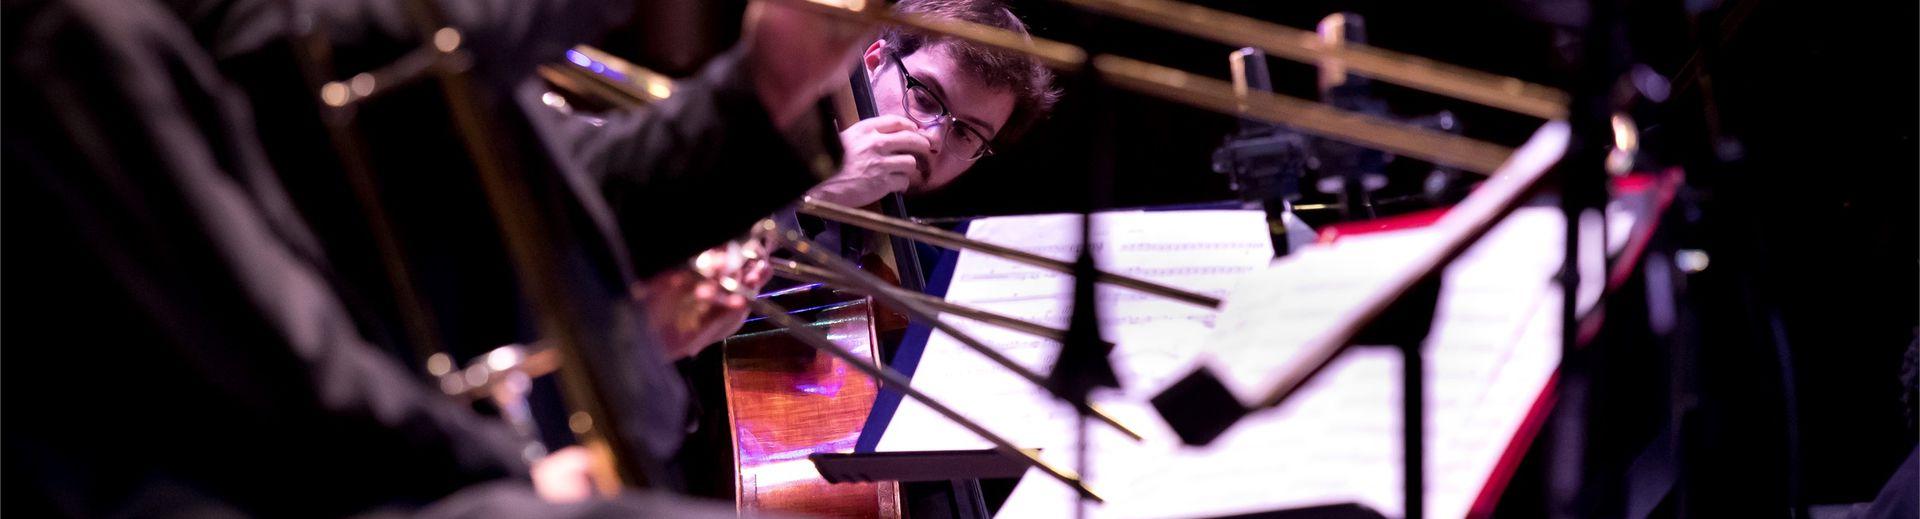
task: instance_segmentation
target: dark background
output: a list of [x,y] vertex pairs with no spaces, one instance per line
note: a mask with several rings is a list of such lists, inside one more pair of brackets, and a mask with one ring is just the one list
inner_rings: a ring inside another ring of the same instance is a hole
[[[1702,479],[1721,481],[1717,494],[1780,507],[1788,494],[1785,372],[1797,383],[1802,488],[1809,503],[1868,501],[1914,445],[1900,379],[1901,358],[1915,338],[1920,289],[1916,194],[1920,192],[1920,149],[1915,142],[1920,76],[1916,2],[1694,2],[1713,7],[1692,19],[1681,1],[1628,3],[1632,60],[1671,78],[1693,62],[1711,83],[1676,83],[1672,100],[1637,112],[1648,139],[1649,164],[1676,164],[1688,168],[1687,223],[1675,231],[1683,245],[1709,251],[1713,266],[1691,280],[1701,355],[1693,369],[1704,388],[1698,441],[1711,446],[1699,461]],[[1488,0],[1436,2],[1241,1],[1200,1],[1205,5],[1305,29],[1326,14],[1345,9],[1366,15],[1372,45],[1555,86],[1566,86],[1568,35],[1535,19],[1566,10],[1561,3]],[[1233,198],[1223,177],[1210,171],[1209,156],[1236,124],[1231,118],[1145,97],[1118,94],[1111,106],[1112,208],[1218,201]],[[1087,96],[1071,86],[1055,118],[942,192],[909,201],[918,217],[1073,211],[1086,191],[1089,154],[1078,119]],[[741,0],[646,6],[633,28],[614,35],[602,44],[645,65],[682,75],[736,39]],[[1108,51],[1224,79],[1228,46],[1172,35],[1108,18],[1091,18],[1061,5],[1026,1],[1013,4],[1038,36],[1104,48]],[[1468,135],[1512,146],[1521,143],[1539,121],[1383,86],[1376,91],[1400,114],[1419,115],[1446,108],[1458,114]],[[1311,68],[1275,62],[1275,82],[1282,93],[1312,98]]]

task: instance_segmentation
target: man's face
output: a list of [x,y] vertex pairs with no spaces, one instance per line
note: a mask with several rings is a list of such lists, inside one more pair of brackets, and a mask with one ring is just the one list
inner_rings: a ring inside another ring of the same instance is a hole
[[[906,73],[943,102],[953,117],[969,126],[985,139],[993,139],[1008,121],[1015,103],[1015,95],[1007,89],[989,87],[972,75],[962,71],[946,43],[928,43],[912,54],[904,56],[897,62],[904,65]],[[928,160],[929,178],[914,191],[921,192],[939,188],[952,181],[974,164],[973,157],[963,151],[957,151],[963,138],[945,125],[921,123],[919,131],[933,144]],[[889,55],[891,50],[882,39],[872,44],[863,56],[863,63],[869,72],[876,109],[881,114],[907,115],[905,85],[901,72]]]

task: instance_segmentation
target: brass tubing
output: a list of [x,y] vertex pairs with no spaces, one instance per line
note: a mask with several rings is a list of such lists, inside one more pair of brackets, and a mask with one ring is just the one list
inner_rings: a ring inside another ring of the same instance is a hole
[[[971,250],[1061,273],[1071,274],[1075,271],[1072,263],[1050,258],[1008,247],[972,239],[944,230],[845,206],[808,198],[800,203],[800,212],[825,219],[859,227],[873,231],[906,238],[953,250]],[[1098,281],[1208,308],[1218,308],[1222,301],[1218,298],[1129,276],[1103,271],[1095,274]]]

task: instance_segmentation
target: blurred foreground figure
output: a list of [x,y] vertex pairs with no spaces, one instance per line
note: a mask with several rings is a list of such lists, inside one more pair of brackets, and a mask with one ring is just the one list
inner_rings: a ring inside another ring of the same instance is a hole
[[[536,495],[525,439],[427,385],[406,367],[420,345],[409,342],[363,222],[318,123],[317,106],[288,50],[292,27],[317,27],[328,34],[342,78],[383,65],[415,45],[402,2],[154,2],[143,0],[9,1],[5,13],[5,206],[7,326],[5,473],[8,512],[36,516],[335,516],[390,512],[440,516],[733,516],[733,508],[681,501],[664,493],[626,492],[616,499],[553,504]],[[626,443],[660,458],[676,449],[686,424],[685,390],[628,290],[639,277],[721,242],[831,174],[839,149],[816,102],[819,88],[845,71],[853,35],[784,9],[762,9],[750,18],[746,43],[716,63],[672,105],[581,139],[526,114],[515,91],[535,66],[619,18],[626,7],[593,1],[445,5],[475,56],[473,76],[493,94],[480,100],[503,124],[561,257],[560,271],[594,343],[616,346],[615,364],[633,375],[621,387],[646,404],[630,412]],[[444,117],[445,105],[403,91],[388,100],[383,118],[364,120],[383,199],[445,349],[459,356],[540,340],[492,215]],[[730,203],[639,243],[618,224],[667,212],[662,201],[725,194]],[[757,189],[715,193],[750,179]]]

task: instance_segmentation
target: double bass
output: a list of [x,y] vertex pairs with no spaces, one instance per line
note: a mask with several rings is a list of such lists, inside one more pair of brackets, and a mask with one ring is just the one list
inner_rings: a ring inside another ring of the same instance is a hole
[[[808,456],[815,453],[852,452],[878,394],[879,384],[869,376],[792,338],[783,330],[760,320],[749,324],[722,344],[723,383],[734,462],[735,500],[741,511],[780,511],[828,517],[869,518],[901,518],[903,501],[899,482],[828,483],[815,471]],[[882,361],[883,344],[897,344],[906,331],[907,318],[876,304],[872,297],[858,296],[815,285],[768,295],[810,323],[840,347],[874,363]],[[921,291],[924,281],[913,245],[907,240],[866,233],[842,227],[844,241],[867,240],[869,252],[855,259],[866,270],[912,291]],[[865,68],[857,65],[850,78],[850,100],[860,119],[877,116]],[[900,195],[891,193],[879,203],[882,212],[899,218],[906,215]]]
[[[747,321],[741,331],[682,366],[699,400],[698,425],[683,447],[678,465],[689,494],[721,499],[731,494],[741,511],[774,511],[827,517],[896,518],[904,515],[900,485],[896,482],[829,484],[820,477],[808,458],[811,453],[852,452],[879,391],[878,381],[838,359],[815,350],[766,318]],[[877,304],[869,297],[812,284],[763,294],[815,328],[843,350],[869,362],[882,362],[884,345],[897,343],[906,334],[907,316]],[[660,99],[640,84],[670,84],[670,79],[589,47],[576,47],[569,54],[622,74],[612,79],[587,66],[550,65],[538,71],[550,84],[595,106],[638,107]],[[865,232],[852,226],[841,228],[843,243],[863,243],[868,252],[852,259],[866,271],[906,290],[921,291],[924,281],[911,240]],[[876,115],[866,70],[856,66],[839,98],[841,127]],[[903,218],[904,202],[893,193],[878,203],[880,213]]]

